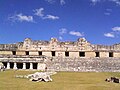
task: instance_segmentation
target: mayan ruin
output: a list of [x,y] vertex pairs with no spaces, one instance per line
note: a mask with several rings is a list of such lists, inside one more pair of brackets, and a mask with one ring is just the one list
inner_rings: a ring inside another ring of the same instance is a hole
[[84,38],[80,38],[74,42],[70,41],[61,42],[59,41],[55,38],[51,38],[50,41],[33,40],[29,38],[26,38],[23,42],[19,42],[14,44],[0,44],[0,62],[4,65],[6,69],[31,69],[29,70],[35,69],[45,71],[47,68],[47,70],[62,71],[93,71],[100,72],[98,71],[119,72],[120,70],[120,44],[116,44],[108,46],[106,45],[96,45],[92,44],[89,42]]
[[120,90],[120,0],[0,0],[0,90]]

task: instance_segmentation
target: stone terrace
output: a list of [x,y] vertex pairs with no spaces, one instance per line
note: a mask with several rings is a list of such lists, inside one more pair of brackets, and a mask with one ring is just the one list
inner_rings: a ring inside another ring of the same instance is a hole
[[120,72],[120,59],[118,58],[73,58],[75,59],[69,58],[51,58],[50,60],[52,61],[48,61],[47,66],[48,66],[48,70],[63,71],[76,71],[85,72],[89,71],[98,72]]

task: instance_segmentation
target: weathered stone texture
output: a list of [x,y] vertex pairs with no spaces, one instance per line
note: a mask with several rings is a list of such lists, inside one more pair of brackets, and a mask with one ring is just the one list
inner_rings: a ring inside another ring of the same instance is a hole
[[49,64],[47,65],[49,70],[62,71],[81,71],[85,72],[87,71],[102,72],[120,72],[120,59],[118,58],[86,58],[88,59],[84,58],[80,59],[82,58],[73,58],[75,59],[69,58],[63,58],[65,59],[61,58],[52,58],[52,61],[46,64]]
[[83,57],[96,57],[95,52],[99,52],[100,54],[99,58],[100,57],[109,57],[109,52],[113,52],[114,55],[112,56],[116,57],[120,57],[120,44],[115,44],[110,46],[104,45],[98,45],[90,44],[85,38],[81,38],[76,41],[72,42],[73,41],[69,41],[61,42],[54,38],[50,38],[52,39],[49,41],[38,41],[32,40],[29,38],[27,38],[23,41],[25,42],[21,42],[14,44],[0,44],[0,51],[1,49],[0,54],[3,55],[1,54],[6,54],[13,55],[13,51],[17,52],[16,53],[16,55],[26,55],[26,51],[30,52],[29,53],[29,55],[39,55],[38,51],[41,51],[42,53],[42,55],[46,55],[47,56],[52,57],[51,51],[55,51],[55,56],[59,56],[66,57],[65,54],[66,51],[69,52],[69,56],[70,58],[72,57],[76,58],[74,57],[80,57],[79,52],[85,52],[85,56]]
[[[8,69],[13,68],[17,68],[17,63],[19,68],[23,68],[24,69],[28,68],[28,66],[31,68],[29,69],[33,69],[33,67],[38,69],[45,70],[46,66],[48,70],[65,71],[97,71],[95,72],[102,71],[106,71],[110,72],[111,71],[116,72],[116,71],[120,72],[120,44],[116,44],[108,46],[109,45],[95,45],[90,43],[84,38],[80,38],[76,41],[69,41],[61,42],[59,41],[55,38],[51,38],[51,40],[49,41],[36,41],[29,38],[27,38],[22,42],[21,42],[13,44],[0,44],[0,62],[3,62],[6,66]],[[41,56],[45,56],[44,58]],[[6,63],[6,64],[4,63],[5,61]],[[23,63],[21,64],[19,64],[19,63]],[[28,64],[26,63],[29,63],[29,65]]]

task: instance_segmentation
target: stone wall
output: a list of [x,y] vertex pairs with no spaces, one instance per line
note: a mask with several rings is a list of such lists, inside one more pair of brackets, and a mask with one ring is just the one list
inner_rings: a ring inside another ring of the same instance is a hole
[[97,72],[120,72],[120,58],[52,58],[47,64],[47,66],[49,70],[62,71],[75,71],[86,72],[90,71]]
[[[120,44],[108,45],[95,45],[90,43],[84,38],[80,38],[76,41],[69,41],[61,42],[59,41],[55,38],[51,38],[50,41],[43,41],[39,40],[36,41],[29,38],[27,38],[22,42],[21,42],[13,44],[0,44],[0,62],[6,62],[9,69],[9,62],[14,63],[14,66],[16,66],[16,62],[19,63],[23,63],[22,66],[29,62],[31,67],[32,67],[32,63],[36,62],[39,69],[44,69],[41,67],[43,67],[47,66],[48,70],[63,71],[92,71],[99,72],[104,71],[111,72],[120,72]],[[47,61],[40,57],[42,56],[48,56]],[[44,63],[40,61],[45,61]],[[11,65],[13,66],[12,63]]]
[[96,51],[94,50],[99,51],[120,51],[120,44],[108,45],[95,45],[90,43],[84,38],[80,38],[76,41],[72,42],[74,41],[67,41],[61,42],[59,41],[55,38],[51,38],[51,40],[49,41],[44,41],[38,40],[38,41],[30,39],[31,38],[27,38],[22,42],[11,44],[0,44],[0,49],[1,51],[8,50],[14,51],[15,50],[24,50],[24,51],[28,50],[33,51],[31,50],[43,51],[47,51],[45,50],[50,51]]
[[38,56],[32,56],[28,55],[30,56],[23,55],[23,56],[3,55],[1,56],[0,54],[0,62],[13,63],[38,63],[37,65],[38,69],[42,69],[42,71],[44,67],[44,71],[46,66],[48,71],[50,70],[51,72],[52,70],[57,71],[73,71],[88,72],[92,72],[90,71],[95,72],[120,72],[120,58],[116,58],[112,57],[106,58],[107,57],[101,58],[98,57],[94,58],[86,58],[84,57],[80,58],[76,58],[64,57],[66,58],[60,57],[54,57]]
[[1,51],[8,50],[17,50],[18,46],[18,43],[14,44],[0,44],[0,49]]
[[[96,51],[35,51],[36,50],[32,51],[27,51],[22,50],[12,51],[7,50],[9,51],[7,51],[3,50],[5,51],[0,51],[0,55],[17,55],[15,56],[19,55],[17,56],[22,55],[20,56],[25,55],[30,56],[28,55],[36,56],[40,56],[39,53],[40,52],[42,53],[40,54],[50,57],[54,56],[52,54],[52,52],[56,53],[55,54],[55,57],[62,57],[66,58],[64,57],[75,58],[83,57],[88,58],[95,58],[96,56]],[[111,52],[107,51],[97,51],[99,54],[98,58],[99,56],[100,58],[109,57],[120,57],[120,52],[116,52],[115,50],[115,52],[111,51],[113,52],[109,51]],[[80,56],[80,52],[84,52],[85,54],[85,56]],[[110,52],[114,54],[111,56],[109,56],[109,54]],[[66,57],[66,52],[68,52],[68,54]],[[26,51],[27,52],[29,53],[27,55]]]
[[58,56],[65,57],[67,56],[65,54],[65,52],[68,52],[69,54],[67,57],[72,58],[78,58],[80,57],[79,52],[85,52],[85,58],[96,57],[96,56],[95,52],[99,52],[99,57],[109,57],[109,52],[113,52],[113,57],[120,57],[120,44],[116,44],[108,46],[109,45],[95,45],[90,43],[84,38],[80,38],[76,41],[72,42],[74,41],[69,41],[61,42],[59,41],[55,38],[51,38],[50,41],[36,41],[29,38],[27,38],[22,42],[21,42],[13,44],[0,44],[0,55],[26,55],[26,50],[28,53],[28,55],[39,55],[38,51],[39,52],[40,51],[43,53],[41,54],[49,57],[52,57],[52,52],[55,52],[55,56],[60,57]]

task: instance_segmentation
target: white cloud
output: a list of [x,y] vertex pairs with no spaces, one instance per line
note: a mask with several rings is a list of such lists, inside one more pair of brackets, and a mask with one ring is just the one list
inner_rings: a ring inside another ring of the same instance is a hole
[[11,20],[15,22],[16,21],[24,22],[23,21],[29,22],[33,22],[34,20],[33,21],[33,16],[29,16],[23,15],[21,12],[20,14],[16,14],[8,18]]
[[63,5],[65,4],[65,0],[60,0],[60,4]]
[[105,33],[104,36],[114,38],[115,36],[118,37],[116,36],[120,34],[119,31],[120,33],[120,27],[117,26],[112,28],[112,32],[108,33]]
[[113,2],[117,4],[115,5],[120,5],[120,0],[108,0]]
[[49,15],[45,15],[47,16],[43,17],[43,19],[46,19],[55,20],[60,18],[57,16]]
[[115,36],[112,32],[110,33],[105,33],[104,36],[114,38]]
[[70,31],[69,34],[71,35],[80,36],[84,36],[82,33],[74,31]]
[[100,2],[102,0],[91,0],[91,2],[96,3],[96,2]]
[[120,31],[120,27],[116,26],[118,27],[113,27],[112,30],[115,31]]
[[18,20],[22,21],[26,21],[31,22],[33,21],[33,17],[31,16],[27,16],[20,14],[17,15],[18,19]]
[[38,8],[40,9],[35,9],[34,11],[35,13],[34,14],[38,16],[43,17],[44,15],[44,11],[43,13],[44,9],[45,8]]
[[[47,2],[51,4],[55,3],[57,0],[44,0]],[[66,4],[65,0],[59,0],[60,4],[61,5],[62,5]]]
[[112,10],[112,9],[106,9],[104,14],[109,16],[110,14],[111,16]]
[[66,33],[67,33],[67,29],[66,28],[63,28],[59,29],[59,34],[62,35]]
[[92,3],[94,5],[102,0],[90,0]]
[[33,10],[35,12],[34,15],[36,15],[42,18],[42,19],[46,19],[55,20],[60,18],[58,16],[50,15],[46,15],[45,17],[43,10],[44,12],[44,8],[41,8]]
[[59,36],[59,39],[62,40],[63,40],[62,36]]
[[59,30],[59,39],[62,40],[63,40],[64,33],[65,35],[67,33],[67,29],[66,28],[62,28],[60,29]]
[[51,4],[55,3],[55,0],[44,0]]
[[116,5],[120,5],[120,0],[90,0],[92,3],[94,5],[99,2],[105,2],[103,1],[112,2],[116,4]]
[[112,9],[107,8],[106,11],[111,12],[112,12]]
[[111,13],[107,12],[104,13],[104,14],[109,16]]

